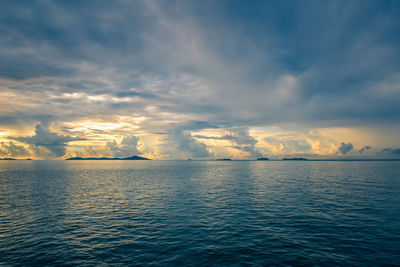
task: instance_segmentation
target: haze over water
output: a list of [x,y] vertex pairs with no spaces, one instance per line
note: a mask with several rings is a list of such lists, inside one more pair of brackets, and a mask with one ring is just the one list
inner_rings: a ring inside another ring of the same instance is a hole
[[304,265],[400,265],[400,167],[398,162],[331,162],[183,161],[1,161],[0,166],[0,265],[97,265],[101,264],[130,265],[269,265],[273,264]]

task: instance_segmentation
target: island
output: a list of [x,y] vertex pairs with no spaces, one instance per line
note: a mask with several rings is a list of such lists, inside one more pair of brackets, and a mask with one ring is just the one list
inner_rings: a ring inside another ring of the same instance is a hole
[[24,159],[20,159],[10,158],[0,158],[0,160],[33,160],[29,158]]
[[269,158],[263,157],[261,158],[257,158],[258,161],[265,161],[269,160]]
[[77,157],[68,158],[65,160],[151,160],[149,159],[144,157],[136,156],[130,156],[132,157],[117,158],[119,157],[114,158],[110,158],[104,157],[97,158],[91,157],[87,158]]
[[283,158],[283,160],[300,161],[305,161],[309,159],[298,157],[300,158]]
[[221,159],[217,159],[217,161],[231,161],[231,159],[229,158],[225,158]]

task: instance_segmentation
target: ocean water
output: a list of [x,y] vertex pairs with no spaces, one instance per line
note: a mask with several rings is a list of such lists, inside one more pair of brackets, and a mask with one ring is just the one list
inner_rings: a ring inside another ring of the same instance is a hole
[[400,265],[400,162],[318,162],[234,161],[228,162],[208,161],[0,161],[0,265],[11,266],[77,265],[158,266],[184,265],[197,266],[219,266],[314,265],[375,266]]

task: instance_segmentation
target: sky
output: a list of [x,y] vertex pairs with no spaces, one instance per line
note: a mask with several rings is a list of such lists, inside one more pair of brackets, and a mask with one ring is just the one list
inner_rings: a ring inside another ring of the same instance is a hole
[[139,1],[0,1],[0,158],[64,159],[70,157],[123,157],[139,155],[153,159],[215,159],[224,158],[241,159],[303,157],[319,159],[342,158],[400,158],[400,1],[234,1]]

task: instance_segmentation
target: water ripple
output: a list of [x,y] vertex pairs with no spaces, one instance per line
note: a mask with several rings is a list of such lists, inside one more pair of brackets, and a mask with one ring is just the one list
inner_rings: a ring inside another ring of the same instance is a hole
[[397,162],[230,162],[162,161],[146,162],[90,161],[80,162],[52,161],[33,161],[29,162],[0,162],[0,265],[152,265],[156,266],[175,265],[252,265],[256,266],[275,265],[341,265],[351,266],[370,265],[400,265],[400,167]]

